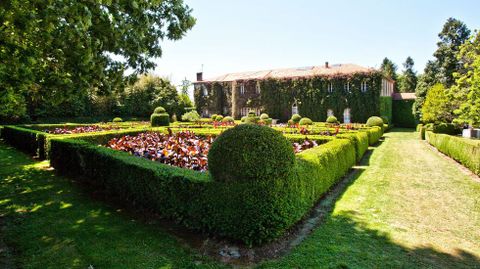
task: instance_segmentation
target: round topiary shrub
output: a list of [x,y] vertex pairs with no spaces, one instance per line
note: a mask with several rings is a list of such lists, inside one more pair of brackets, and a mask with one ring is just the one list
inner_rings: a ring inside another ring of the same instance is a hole
[[302,117],[298,114],[293,114],[291,118],[291,120],[295,123],[299,123],[299,121],[300,121]]
[[123,122],[123,119],[119,117],[116,117],[111,121],[115,123],[119,122]]
[[150,118],[151,124],[152,127],[163,126],[168,126],[170,122],[170,118],[168,113],[153,113]]
[[382,119],[383,118],[381,118],[377,116],[373,116],[367,119],[366,125],[370,127],[375,126],[381,127],[383,131],[383,127],[384,123]]
[[260,119],[265,120],[269,118],[269,115],[265,113],[263,113],[260,115]]
[[225,116],[227,117],[224,117],[222,121],[224,122],[233,123],[234,122],[234,118],[230,116]]
[[310,119],[305,117],[303,118],[299,121],[300,126],[301,125],[312,125],[313,123],[314,122]]
[[157,114],[166,113],[166,112],[165,108],[164,108],[160,106],[158,108],[157,106],[154,110],[154,114]]
[[181,119],[183,120],[181,121],[194,122],[200,120],[200,116],[197,111],[193,110],[192,111],[186,112],[186,113],[182,115]]
[[222,121],[224,117],[222,115],[218,115],[215,117],[215,121],[220,122]]
[[247,116],[250,117],[256,117],[256,112],[252,110],[250,111],[249,111]]
[[255,124],[259,121],[259,117],[255,116],[249,116],[244,119],[244,123]]
[[211,147],[208,156],[209,170],[215,181],[226,182],[264,180],[282,180],[287,178],[291,172],[293,168],[295,158],[291,143],[278,131],[268,127],[248,124],[243,124],[227,130],[220,135],[214,142]]
[[247,116],[243,116],[242,118],[241,116],[241,121],[242,123],[246,121],[244,120],[246,120]]
[[338,119],[334,116],[329,116],[326,121],[328,123],[338,123]]
[[293,121],[293,119],[292,121],[291,119],[287,121],[287,125],[290,126],[296,125],[295,124]]

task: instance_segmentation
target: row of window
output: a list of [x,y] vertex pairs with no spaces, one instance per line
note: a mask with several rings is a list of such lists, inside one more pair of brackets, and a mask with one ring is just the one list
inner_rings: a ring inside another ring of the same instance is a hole
[[[361,82],[360,87],[361,92],[366,92],[368,89],[368,83],[366,82]],[[246,91],[245,90],[245,85],[246,84],[240,83],[238,87],[239,89],[240,95],[244,95]],[[350,93],[351,91],[351,86],[350,82],[346,82],[345,84],[344,82],[344,90]],[[329,83],[327,86],[327,92],[332,93],[334,90],[333,83]],[[207,96],[208,95],[208,91],[206,86],[202,84],[202,88],[203,96]],[[258,82],[256,85],[256,94],[260,94],[261,92],[260,85]]]
[[240,110],[240,116],[247,116],[250,111],[255,111],[255,113],[257,116],[260,115],[260,111],[261,112],[259,108],[254,108],[242,107]]

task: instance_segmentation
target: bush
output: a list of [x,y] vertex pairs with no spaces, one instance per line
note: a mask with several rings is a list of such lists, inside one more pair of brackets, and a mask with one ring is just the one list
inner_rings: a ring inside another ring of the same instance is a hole
[[273,120],[271,119],[273,118],[266,118],[268,119],[264,119],[265,124],[267,125],[271,125]]
[[112,122],[117,123],[119,122],[123,122],[123,119],[119,117],[115,117],[112,121]]
[[260,116],[260,119],[265,120],[269,118],[270,118],[268,114],[264,113],[263,112]]
[[352,141],[355,147],[356,157],[358,163],[368,149],[369,145],[369,137],[367,132],[361,131],[357,131],[359,132],[351,133],[339,134],[335,137],[337,138],[348,139]]
[[298,121],[300,121],[302,117],[298,114],[293,114],[291,118],[291,119],[295,124],[298,123],[300,122]]
[[391,122],[397,126],[399,127],[414,128],[416,123],[415,117],[412,111],[413,103],[414,105],[414,100],[394,100],[392,105],[393,117]]
[[384,116],[381,116],[381,118],[383,122],[383,123],[388,125],[389,124],[389,120],[388,117]]
[[229,123],[233,123],[234,122],[234,118],[230,116],[225,116],[227,117],[224,117],[222,121],[225,122]]
[[250,112],[249,110],[248,117],[256,117],[256,112],[252,110]]
[[166,112],[165,108],[164,108],[160,106],[158,108],[157,106],[154,110],[154,114],[157,114],[166,113]]
[[199,120],[200,120],[200,116],[197,111],[193,110],[192,111],[186,112],[186,113],[182,115],[181,119],[183,120],[181,121],[195,122]]
[[445,154],[449,156],[462,164],[471,170],[476,174],[480,176],[480,141],[476,140],[466,139],[461,137],[457,137],[445,134],[434,133],[429,131],[426,135],[426,140],[440,151]]
[[373,116],[367,119],[366,125],[370,127],[377,126],[383,129],[384,122],[383,122],[382,118],[381,118],[377,116]]
[[244,116],[242,117],[241,118],[241,122],[244,123],[246,121],[247,117],[248,116]]
[[152,128],[153,127],[162,126],[169,126],[170,121],[168,113],[161,113],[159,114],[156,113],[152,114],[150,119]]
[[222,121],[224,117],[222,115],[218,115],[215,117],[215,121],[220,122]]
[[310,119],[305,117],[306,118],[302,118],[299,122],[300,125],[312,125],[313,123],[314,122]]
[[291,143],[279,132],[271,128],[262,126],[252,125],[240,125],[227,130],[218,137],[211,146],[208,156],[209,168],[210,173],[216,181],[225,182],[263,180],[267,181],[276,180],[285,180],[291,172],[295,158]]
[[292,126],[295,125],[294,121],[290,119],[291,120],[288,120],[287,124],[288,126]]
[[369,145],[373,145],[377,143],[382,136],[383,134],[382,128],[377,126],[375,126],[368,129],[367,128],[367,133],[369,141]]
[[452,135],[456,135],[460,133],[460,128],[453,124],[449,123],[442,123],[438,124],[434,124],[432,128],[432,131],[435,133],[447,134]]
[[215,121],[217,116],[218,116],[218,114],[215,114],[211,115],[211,120],[214,121]]
[[333,123],[338,123],[338,119],[334,116],[329,116],[326,121],[328,123],[335,124]]
[[259,120],[259,117],[255,116],[249,116],[244,119],[244,123],[253,124],[257,124]]

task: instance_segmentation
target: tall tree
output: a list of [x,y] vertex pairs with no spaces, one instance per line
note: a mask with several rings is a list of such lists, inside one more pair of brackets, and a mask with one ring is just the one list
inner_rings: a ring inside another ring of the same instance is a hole
[[438,47],[434,54],[434,55],[438,61],[440,68],[442,82],[448,88],[453,85],[454,81],[453,73],[463,68],[462,65],[456,56],[459,51],[460,47],[470,36],[470,31],[463,22],[454,18],[449,18],[438,35],[440,40],[437,44]]
[[411,57],[407,57],[406,61],[403,63],[404,69],[402,73],[402,79],[398,82],[399,87],[398,88],[400,92],[414,92],[417,84],[417,77],[416,73],[413,69],[414,63],[413,59]]
[[[384,76],[389,77],[395,81],[397,81],[397,66],[391,60],[386,57],[385,57],[382,62],[380,68],[380,70]],[[396,90],[396,85],[395,88]]]
[[425,99],[425,102],[422,108],[422,118],[423,122],[430,123],[450,123],[453,119],[452,104],[447,96],[447,91],[442,83],[436,84],[429,90]]
[[181,90],[181,94],[188,95],[189,93],[189,89],[192,84],[190,80],[189,80],[185,77],[182,81],[180,86]]
[[461,46],[457,58],[461,62],[463,63],[464,72],[453,74],[456,78],[456,84],[449,89],[449,94],[457,108],[454,112],[457,117],[454,122],[463,123],[468,123],[472,125],[480,127],[480,32],[479,32]]
[[415,91],[416,98],[413,107],[413,114],[417,120],[422,120],[422,107],[424,103],[429,89],[433,87],[436,84],[440,82],[440,69],[439,65],[437,61],[432,61],[428,61],[424,70],[424,73],[420,75]]
[[[81,106],[80,102],[92,94],[106,94],[124,82],[124,70],[129,69],[134,77],[153,68],[155,64],[152,59],[162,55],[161,43],[164,39],[177,40],[183,37],[187,31],[193,27],[195,20],[191,15],[191,9],[180,0],[150,1],[151,0],[111,1],[94,0],[90,1],[62,0],[1,0],[0,5],[0,62],[5,65],[0,71],[0,91],[9,94],[1,97],[0,105],[23,102],[22,107],[28,108],[30,114],[34,116],[40,107],[48,109],[59,107],[77,109]],[[66,108],[62,113],[74,113]]]

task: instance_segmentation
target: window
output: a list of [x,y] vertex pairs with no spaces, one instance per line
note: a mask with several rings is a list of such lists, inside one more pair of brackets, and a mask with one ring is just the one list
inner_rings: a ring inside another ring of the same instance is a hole
[[259,94],[261,93],[260,84],[260,82],[257,82],[256,85],[256,93]]
[[247,107],[242,107],[240,111],[241,116],[244,117],[242,116],[247,116],[249,111],[249,108]]
[[241,83],[240,86],[240,94],[243,95],[245,94],[245,87],[243,83]]
[[204,85],[202,85],[201,88],[202,88],[203,96],[207,96],[208,94],[208,90],[206,86]]
[[334,114],[332,109],[328,109],[327,112],[327,117],[334,116]]
[[361,84],[361,90],[362,92],[366,92],[368,89],[368,85],[366,81],[363,81]]
[[346,108],[344,111],[343,118],[344,116],[344,123],[351,123],[351,121],[350,108]]
[[332,93],[333,91],[333,83],[330,82],[327,86],[327,92]]
[[344,83],[344,90],[347,92],[351,92],[350,89],[350,84],[351,83],[348,82]]

